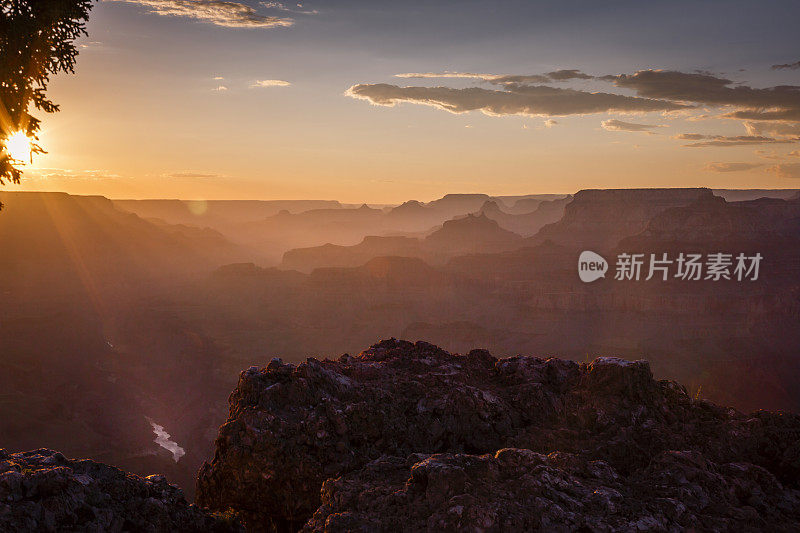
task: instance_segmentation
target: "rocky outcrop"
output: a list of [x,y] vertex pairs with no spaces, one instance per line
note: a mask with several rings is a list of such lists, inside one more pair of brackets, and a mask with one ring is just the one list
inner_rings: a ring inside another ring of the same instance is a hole
[[244,371],[230,401],[230,418],[220,429],[213,461],[203,466],[198,477],[197,503],[215,510],[234,509],[242,513],[250,529],[307,529],[332,531],[405,529],[512,530],[564,528],[677,530],[682,528],[723,529],[728,526],[789,528],[800,527],[797,490],[800,473],[800,416],[761,412],[749,416],[693,398],[677,383],[654,380],[647,362],[602,357],[588,364],[521,356],[498,360],[482,349],[463,355],[451,354],[424,342],[411,343],[394,339],[380,342],[359,355],[321,361],[312,358],[297,366],[274,360],[265,368]]
[[774,476],[763,468],[745,463],[715,464],[696,451],[666,451],[656,455],[646,467],[625,478],[603,460],[587,460],[579,455],[559,452],[543,455],[526,449],[504,448],[493,454],[477,455],[454,454],[412,455],[407,458],[383,457],[350,474],[325,481],[322,490],[322,504],[305,527],[305,531],[396,531],[399,523],[404,531],[669,531],[733,531],[794,530],[800,522],[800,492],[786,489]]
[[157,475],[141,478],[106,465],[88,460],[69,460],[60,453],[46,449],[10,454],[0,448],[0,531],[94,531],[112,532],[131,531],[234,532],[243,530],[235,519],[210,514],[186,502],[181,490],[167,482],[165,478]]

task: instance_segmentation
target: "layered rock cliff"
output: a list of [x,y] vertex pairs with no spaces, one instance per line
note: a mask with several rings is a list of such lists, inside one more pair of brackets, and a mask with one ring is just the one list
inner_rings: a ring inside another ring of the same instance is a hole
[[684,388],[673,382],[654,380],[647,362],[600,358],[588,363],[520,356],[498,360],[484,350],[474,350],[465,355],[451,354],[424,342],[411,343],[394,339],[380,342],[359,355],[321,361],[312,358],[296,366],[275,359],[266,367],[244,371],[230,399],[230,418],[220,429],[213,460],[203,466],[198,477],[197,502],[213,510],[235,509],[243,515],[250,530],[369,531],[472,530],[476,531],[629,530],[677,531],[683,529],[791,530],[800,527],[800,417],[794,414],[761,412],[747,415],[690,397]]
[[[495,221],[503,228],[525,237],[529,237],[535,234],[545,225],[554,223],[561,219],[564,213],[565,206],[572,200],[572,196],[567,196],[566,198],[546,201],[536,200],[535,208],[523,212],[512,213],[502,210],[496,201],[488,201],[482,206],[480,213]],[[519,206],[521,202],[517,202],[515,208]]]
[[582,190],[576,193],[571,201],[566,205],[563,218],[545,226],[530,240],[534,243],[540,243],[551,240],[559,244],[581,249],[606,250],[613,248],[621,239],[642,232],[653,217],[667,209],[688,205],[698,200],[714,198],[711,190],[703,188],[690,188],[682,189],[634,189]]

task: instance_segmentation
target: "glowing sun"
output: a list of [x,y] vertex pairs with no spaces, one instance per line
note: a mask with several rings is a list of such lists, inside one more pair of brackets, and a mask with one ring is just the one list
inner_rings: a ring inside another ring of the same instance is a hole
[[31,140],[27,137],[25,133],[21,131],[17,131],[7,138],[5,144],[5,150],[10,158],[17,161],[29,161],[31,158],[32,149]]

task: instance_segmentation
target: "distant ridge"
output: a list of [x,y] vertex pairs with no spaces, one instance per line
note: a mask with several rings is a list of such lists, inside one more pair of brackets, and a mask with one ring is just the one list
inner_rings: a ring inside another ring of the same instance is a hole
[[208,225],[214,222],[234,223],[265,218],[286,210],[293,214],[313,209],[340,209],[343,205],[334,200],[270,200],[266,201],[256,200],[191,200],[169,199],[140,200],[115,199],[111,201],[118,207],[137,214],[145,218],[158,218],[168,223],[179,224]]

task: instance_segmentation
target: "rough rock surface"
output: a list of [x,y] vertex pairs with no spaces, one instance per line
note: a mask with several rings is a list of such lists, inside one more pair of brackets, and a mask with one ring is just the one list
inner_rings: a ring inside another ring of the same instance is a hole
[[[408,529],[441,529],[506,530],[521,522],[519,529],[573,528],[675,530],[688,526],[704,529],[766,527],[789,529],[800,527],[797,490],[800,477],[800,417],[794,414],[759,412],[749,416],[692,398],[676,382],[654,381],[647,362],[600,358],[589,364],[521,356],[498,360],[482,349],[458,356],[421,341],[415,344],[394,339],[380,342],[358,356],[344,355],[335,361],[311,359],[295,367],[274,359],[266,368],[245,370],[230,400],[230,418],[220,429],[213,461],[203,466],[198,477],[198,504],[217,510],[232,508],[243,513],[249,529],[300,529],[308,519],[307,528],[335,531],[397,529],[398,519]],[[450,508],[461,506],[464,518],[450,517]]]
[[66,459],[61,453],[46,449],[10,454],[0,448],[0,531],[32,531],[43,532],[66,531],[115,532],[128,531],[152,532],[171,531],[194,532],[227,532],[242,531],[241,526],[233,520],[210,514],[186,502],[181,490],[167,482],[163,476],[151,476],[142,478],[94,461]]
[[412,455],[407,458],[383,457],[350,474],[323,483],[321,506],[306,526],[305,531],[394,531],[397,523],[407,531],[679,531],[687,529],[706,531],[729,531],[796,530],[800,521],[800,492],[786,489],[766,469],[745,463],[714,464],[697,452],[663,451],[645,468],[627,477],[621,476],[604,461],[586,459],[578,455],[558,452],[546,456],[526,449],[506,448],[495,453],[477,456],[460,454]]

